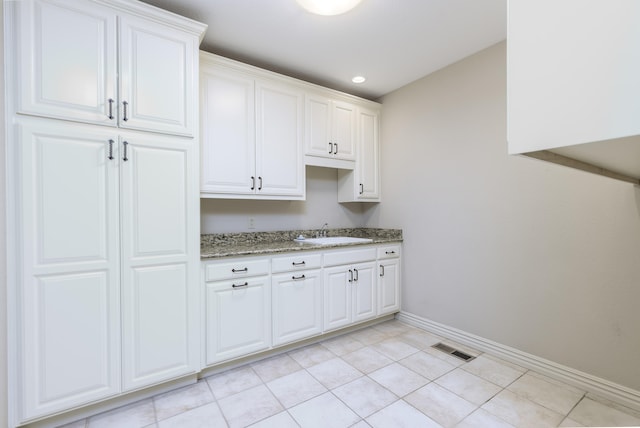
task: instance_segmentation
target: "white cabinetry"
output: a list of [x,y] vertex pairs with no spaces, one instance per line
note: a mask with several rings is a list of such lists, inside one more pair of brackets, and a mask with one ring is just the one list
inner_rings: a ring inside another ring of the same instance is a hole
[[266,258],[229,259],[222,262],[209,262],[204,265],[206,286],[206,341],[205,364],[210,365],[215,363],[267,349],[271,346],[271,287],[269,275],[269,260]]
[[304,168],[302,143],[303,137],[303,92],[297,87],[286,83],[256,69],[233,61],[202,52],[201,57],[202,65],[200,74],[201,84],[202,147],[201,174],[201,196],[217,198],[270,199],[304,199],[305,192]]
[[[197,103],[196,91],[198,33],[180,30],[176,25],[168,32],[165,24],[128,13],[103,3],[87,2],[68,2],[56,0],[32,0],[20,2],[18,49],[20,53],[17,74],[19,89],[17,112],[134,129],[190,136],[196,135]],[[150,15],[158,14],[157,10],[146,7],[143,13]],[[129,7],[139,13],[141,8],[133,3]]]
[[302,253],[294,256],[273,257],[272,262],[273,323],[273,345],[279,345],[309,337],[322,332],[322,295],[321,254]]
[[325,331],[331,330],[357,322],[376,317],[376,289],[375,270],[376,249],[371,247],[366,249],[329,252],[325,254],[325,267],[323,276],[324,284],[324,327]]
[[379,151],[379,126],[380,110],[371,108],[359,107],[357,113],[358,134],[357,141],[357,158],[354,171],[338,170],[338,202],[353,202],[357,201],[380,202]]
[[305,163],[309,165],[353,169],[353,162],[356,158],[356,106],[348,102],[331,98],[332,93],[324,94],[309,92],[306,96],[306,107],[305,116],[306,120],[305,151]]
[[400,310],[400,245],[392,244],[394,245],[383,246],[378,248],[378,267],[379,271],[378,284],[378,315],[382,315],[396,312]]

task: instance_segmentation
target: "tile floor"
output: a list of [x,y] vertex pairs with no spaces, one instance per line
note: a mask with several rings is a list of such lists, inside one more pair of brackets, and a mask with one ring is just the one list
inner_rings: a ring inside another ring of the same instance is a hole
[[[292,427],[344,428],[387,427],[537,427],[640,426],[640,413],[592,395],[552,379],[393,320],[211,376],[189,386],[70,424],[64,428],[132,427],[178,428],[225,427],[285,428]],[[477,357],[465,362],[430,347],[440,340]]]

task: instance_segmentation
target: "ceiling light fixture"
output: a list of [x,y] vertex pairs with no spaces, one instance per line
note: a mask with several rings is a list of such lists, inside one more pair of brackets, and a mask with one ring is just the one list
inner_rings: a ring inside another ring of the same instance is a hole
[[364,83],[366,80],[367,79],[363,76],[355,76],[352,78],[352,82],[357,84]]
[[310,12],[315,14],[329,16],[337,15],[345,13],[357,6],[362,0],[296,0],[299,5]]

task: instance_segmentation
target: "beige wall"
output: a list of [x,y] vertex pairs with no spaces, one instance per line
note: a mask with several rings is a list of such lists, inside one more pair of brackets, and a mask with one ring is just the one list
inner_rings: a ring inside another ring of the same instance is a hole
[[538,161],[507,155],[506,132],[506,88],[505,43],[501,43],[383,97],[382,148],[382,181],[383,203],[373,210],[367,221],[369,226],[402,227],[404,232],[403,310],[633,388],[640,391],[640,333],[640,310],[640,190],[632,185]]
[[[288,230],[293,229],[313,229],[320,228],[326,221],[330,228],[357,227],[365,225],[364,214],[372,205],[357,203],[341,204],[337,203],[337,170],[332,168],[306,167],[306,186],[307,196],[305,201],[267,201],[243,200],[201,199],[201,233],[219,233]],[[254,218],[255,230],[248,230],[249,218]]]
[[[7,288],[6,263],[6,187],[5,140],[4,115],[5,117],[4,102],[4,54],[3,31],[0,31],[0,146],[0,427],[6,426],[7,422],[7,345],[6,292]],[[3,16],[4,2],[0,7],[0,22],[4,22]]]

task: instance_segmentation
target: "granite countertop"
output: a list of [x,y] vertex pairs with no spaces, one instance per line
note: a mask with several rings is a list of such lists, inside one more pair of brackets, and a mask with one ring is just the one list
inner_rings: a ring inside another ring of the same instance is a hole
[[327,230],[327,236],[344,236],[373,239],[373,242],[326,245],[314,245],[293,241],[297,236],[302,235],[309,238],[315,236],[316,230],[300,230],[268,232],[217,234],[201,234],[201,259],[207,259],[251,255],[270,254],[286,252],[317,250],[331,248],[368,245],[390,242],[402,242],[402,229],[356,228],[350,229],[331,229]]

